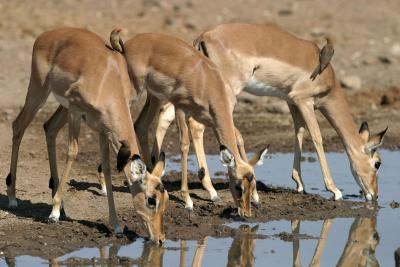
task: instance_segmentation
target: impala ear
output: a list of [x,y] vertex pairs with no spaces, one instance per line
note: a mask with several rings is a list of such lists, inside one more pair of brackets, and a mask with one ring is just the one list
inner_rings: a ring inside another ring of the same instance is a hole
[[159,158],[159,159],[154,168],[152,172],[152,174],[158,177],[162,177],[164,175],[165,165],[165,153],[163,152],[161,152]]
[[364,121],[361,125],[359,131],[360,136],[364,142],[367,142],[369,139],[370,133],[368,123]]
[[145,178],[147,173],[147,169],[145,164],[144,163],[141,159],[140,156],[135,154],[132,158],[131,169],[131,173],[134,181],[136,181],[138,180],[142,182]]
[[223,165],[227,167],[235,167],[235,160],[233,155],[228,148],[223,145],[221,145],[220,148],[220,159]]
[[117,157],[117,168],[118,172],[121,172],[124,168],[128,162],[131,154],[130,146],[126,140],[124,140],[120,142],[121,144],[121,146],[118,152]]
[[383,143],[383,139],[388,129],[388,127],[386,127],[386,129],[375,135],[369,138],[368,142],[365,145],[365,150],[368,154],[369,153],[375,150],[380,147]]
[[259,166],[263,164],[264,157],[268,151],[269,145],[268,143],[268,145],[259,151],[254,155],[252,159],[249,160],[249,164],[254,167],[255,166]]

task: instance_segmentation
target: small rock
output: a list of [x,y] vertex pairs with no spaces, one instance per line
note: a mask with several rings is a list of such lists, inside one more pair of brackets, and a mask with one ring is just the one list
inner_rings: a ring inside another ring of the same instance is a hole
[[399,208],[400,207],[400,203],[393,200],[390,204],[390,206],[392,209]]
[[313,29],[312,27],[311,34],[314,37],[318,37],[325,36],[326,32],[326,29],[324,28],[318,27],[314,27]]
[[389,57],[385,56],[379,56],[378,59],[381,63],[386,64],[391,64],[392,62],[392,61]]
[[395,56],[400,56],[400,44],[398,43],[394,43],[396,44],[393,44],[390,50],[390,53]]
[[271,113],[286,114],[288,114],[290,111],[288,107],[286,102],[282,101],[283,102],[274,102],[270,103],[266,106],[266,110]]
[[353,90],[357,90],[361,89],[362,83],[361,79],[359,76],[353,75],[348,75],[350,76],[346,76],[341,79],[340,82],[343,87],[347,89]]
[[169,26],[173,24],[173,20],[171,18],[167,17],[165,18],[164,19],[164,25]]
[[283,16],[288,16],[293,14],[293,10],[288,8],[284,8],[286,9],[282,9],[278,11],[278,15]]
[[388,96],[384,94],[381,98],[380,105],[388,105],[392,104],[389,102],[391,102]]
[[191,30],[196,30],[197,28],[195,24],[188,22],[185,24],[185,28]]

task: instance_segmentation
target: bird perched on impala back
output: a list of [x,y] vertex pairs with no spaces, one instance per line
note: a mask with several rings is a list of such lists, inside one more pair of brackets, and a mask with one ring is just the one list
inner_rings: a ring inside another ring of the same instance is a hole
[[313,72],[310,77],[310,78],[313,82],[317,76],[322,73],[329,63],[334,53],[334,50],[332,42],[330,38],[326,38],[327,43],[326,44],[322,49],[320,52],[319,57],[319,63]]
[[124,53],[124,49],[123,42],[120,36],[120,32],[123,30],[121,28],[117,28],[113,30],[110,35],[110,42],[112,49],[113,49],[121,53]]

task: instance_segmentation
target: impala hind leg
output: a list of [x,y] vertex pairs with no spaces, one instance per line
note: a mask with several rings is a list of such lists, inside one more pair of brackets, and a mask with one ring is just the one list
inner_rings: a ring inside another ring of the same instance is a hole
[[303,118],[300,112],[296,106],[288,103],[289,109],[293,118],[295,134],[294,143],[294,157],[292,175],[292,179],[296,182],[297,188],[297,192],[304,192],[304,184],[302,180],[301,173],[301,161],[302,147],[303,139],[305,128],[305,123]]
[[326,189],[333,193],[335,200],[342,199],[342,194],[340,190],[336,187],[331,176],[327,161],[325,155],[323,147],[322,137],[316,116],[314,111],[314,107],[312,101],[304,103],[298,103],[297,106],[301,113],[306,124],[317,152],[322,171]]
[[189,135],[189,131],[188,126],[186,122],[186,115],[182,110],[178,109],[176,112],[176,120],[178,128],[179,134],[181,153],[182,176],[181,183],[181,193],[184,199],[185,203],[185,208],[191,211],[193,208],[193,202],[190,197],[189,192],[188,186],[187,167],[188,154],[190,145]]
[[49,91],[42,86],[35,73],[35,69],[33,69],[24,106],[14,121],[12,125],[13,132],[12,143],[12,151],[10,167],[10,171],[6,179],[7,191],[8,198],[9,202],[8,205],[9,209],[17,209],[16,190],[16,179],[17,165],[20,145],[24,134],[26,129],[33,119],[37,112],[43,105],[47,99]]
[[109,141],[104,134],[100,134],[100,137],[99,144],[100,142],[101,161],[102,170],[104,174],[107,193],[108,206],[109,210],[109,219],[110,223],[114,229],[115,235],[119,235],[123,233],[123,230],[119,223],[116,212],[112,188],[111,174],[109,150]]
[[[244,161],[249,162],[247,156],[245,149],[244,142],[244,140],[239,130],[235,127],[235,134],[238,148],[241,156]],[[254,206],[258,207],[260,206],[259,197],[256,186],[255,186],[252,193],[252,199],[251,201]]]
[[61,204],[65,186],[68,177],[73,163],[78,153],[78,139],[80,131],[80,126],[81,120],[80,116],[75,115],[69,112],[68,117],[69,135],[67,160],[64,172],[58,186],[53,198],[53,206],[52,211],[49,217],[49,222],[57,223],[59,221]]
[[[64,108],[64,107],[60,105],[55,112],[51,117],[43,126],[45,132],[49,163],[50,167],[50,174],[51,172],[49,183],[49,188],[52,189],[52,197],[54,197],[58,187],[59,183],[59,179],[57,165],[56,142],[56,138],[59,132],[62,128],[68,121],[68,110]],[[61,216],[66,216],[62,202],[61,207]]]
[[153,166],[158,160],[159,155],[161,150],[162,143],[166,133],[170,125],[173,121],[175,118],[175,109],[172,103],[169,102],[163,106],[160,111],[158,122],[156,130],[155,140],[154,141],[151,156],[151,160]]
[[220,202],[221,200],[212,184],[208,168],[204,151],[204,147],[203,138],[205,129],[204,125],[198,122],[191,117],[189,119],[189,127],[191,131],[192,138],[195,151],[198,163],[199,169],[198,176],[204,188],[209,192],[211,201],[216,202]]

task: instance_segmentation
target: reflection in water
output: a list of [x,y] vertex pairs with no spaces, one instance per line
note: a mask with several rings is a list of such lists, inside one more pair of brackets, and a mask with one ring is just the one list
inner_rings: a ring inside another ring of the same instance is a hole
[[[373,266],[371,267],[380,266],[375,256],[375,251],[379,241],[379,236],[376,230],[376,218],[356,218],[351,226],[346,244],[336,266]],[[326,240],[328,239],[329,230],[330,230],[333,219],[328,219],[323,222],[322,229],[311,262],[309,266],[320,266],[320,262]],[[299,240],[297,237],[293,243],[293,266],[297,267],[301,266],[300,257],[300,251]],[[294,220],[292,223],[292,232],[295,236],[299,234],[300,226],[300,221]]]
[[254,258],[253,251],[255,246],[256,240],[254,237],[258,230],[258,225],[252,228],[248,225],[241,225],[239,228],[239,232],[234,239],[228,253],[228,262],[227,266],[238,266],[245,267],[243,266],[249,267],[254,265]]
[[[352,224],[349,231],[347,241],[336,266],[380,266],[375,256],[375,251],[379,243],[379,236],[376,229],[376,218],[356,218]],[[87,259],[73,257],[59,262],[58,258],[49,260],[49,266],[63,266],[71,264],[89,266],[97,266],[130,265],[135,264],[136,266],[151,267],[163,266],[163,262],[166,266],[172,265],[168,262],[164,262],[164,254],[171,249],[149,243],[145,243],[140,257],[132,259],[127,257],[118,257],[119,245],[99,248],[100,259],[91,258],[88,254]],[[254,254],[258,225],[254,227],[247,225],[241,225],[238,230],[232,242],[228,253],[227,266],[254,266],[255,259]],[[320,266],[325,244],[329,237],[329,232],[334,219],[327,219],[323,223],[317,244],[309,266]],[[298,219],[291,222],[293,238],[293,266],[297,267],[301,266],[300,239],[300,226],[301,222]],[[207,242],[207,236],[197,242],[191,266],[200,267],[206,250]],[[186,267],[187,249],[186,241],[182,240],[180,243],[180,248],[179,267]],[[6,256],[4,260],[8,266],[16,266],[15,258]],[[396,266],[400,267],[400,247],[394,252]],[[120,262],[124,260],[126,264]]]

